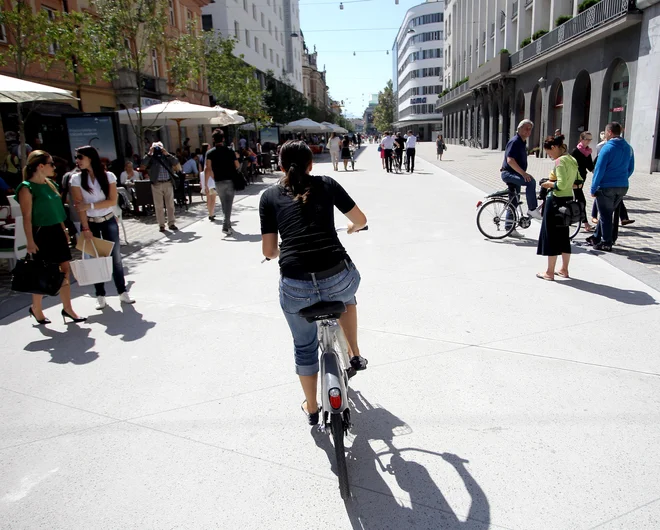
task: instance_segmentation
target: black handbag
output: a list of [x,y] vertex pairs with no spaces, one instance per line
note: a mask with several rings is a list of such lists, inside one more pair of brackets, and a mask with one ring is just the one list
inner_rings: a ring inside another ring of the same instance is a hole
[[563,227],[567,227],[573,224],[582,222],[586,213],[584,204],[574,199],[558,207],[555,216],[557,226]]
[[234,191],[243,191],[246,187],[246,180],[243,174],[237,169],[232,175],[232,179],[234,186]]
[[43,260],[33,258],[28,254],[24,259],[18,260],[17,264],[12,273],[11,289],[14,291],[40,295],[56,296],[59,292],[64,281],[65,275],[60,269],[58,264],[44,262]]

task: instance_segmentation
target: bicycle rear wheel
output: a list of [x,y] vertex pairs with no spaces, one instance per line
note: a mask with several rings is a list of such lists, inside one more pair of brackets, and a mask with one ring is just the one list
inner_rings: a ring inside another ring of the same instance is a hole
[[480,232],[486,237],[490,239],[502,239],[511,234],[517,225],[517,215],[514,207],[509,201],[499,198],[494,198],[483,203],[480,207],[477,214],[477,225]]
[[348,479],[348,475],[344,443],[344,431],[343,422],[341,414],[331,414],[331,431],[332,433],[336,459],[340,493],[342,499],[347,500],[350,496],[350,487]]

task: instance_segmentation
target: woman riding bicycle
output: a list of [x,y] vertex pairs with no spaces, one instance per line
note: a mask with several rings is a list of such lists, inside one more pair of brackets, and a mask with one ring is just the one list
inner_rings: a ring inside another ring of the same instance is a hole
[[[317,404],[317,385],[319,366],[317,325],[298,315],[299,311],[320,302],[339,301],[346,303],[346,312],[341,315],[339,322],[349,345],[350,363],[355,370],[364,370],[368,361],[360,355],[357,339],[357,316],[355,295],[360,283],[360,274],[338,239],[334,223],[334,209],[335,205],[349,220],[348,233],[354,233],[367,225],[366,217],[342,187],[331,177],[311,175],[313,155],[309,147],[302,141],[288,141],[282,146],[279,163],[285,173],[279,184],[268,189],[260,199],[260,212],[263,255],[270,260],[278,257],[281,275],[279,285],[280,303],[293,337],[296,369],[306,398],[302,405],[310,425],[317,425],[319,418],[319,408]],[[278,249],[278,232],[282,239]]]

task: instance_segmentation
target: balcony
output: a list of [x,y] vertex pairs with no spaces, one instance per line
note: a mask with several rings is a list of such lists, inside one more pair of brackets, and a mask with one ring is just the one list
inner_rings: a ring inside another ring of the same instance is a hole
[[506,15],[504,11],[501,11],[500,16],[500,29],[504,29],[506,24]]
[[518,1],[514,1],[512,7],[512,12],[511,17],[512,21],[517,19],[518,15],[518,9],[519,3]]
[[452,90],[444,96],[439,98],[436,103],[436,109],[441,109],[445,105],[450,102],[456,99],[464,97],[471,94],[469,87],[469,83],[465,82],[456,88]]
[[491,29],[490,38],[493,39],[494,39],[495,35],[495,23],[494,21],[491,25]]
[[[599,3],[586,10],[567,22],[511,55],[511,70],[515,70],[528,63],[543,56],[544,61],[548,60],[547,55],[569,48],[564,45],[573,41],[579,41],[583,47],[595,40],[604,38],[603,32],[607,30],[606,26],[619,22],[617,31],[634,24],[641,22],[641,15],[635,7],[634,0],[601,0]],[[600,30],[590,38],[588,34],[593,34],[596,30]]]

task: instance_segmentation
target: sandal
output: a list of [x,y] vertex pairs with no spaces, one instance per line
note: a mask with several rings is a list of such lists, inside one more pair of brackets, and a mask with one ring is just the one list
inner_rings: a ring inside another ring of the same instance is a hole
[[555,274],[561,277],[566,279],[570,279],[569,275],[564,273],[560,271],[559,271]]
[[314,426],[318,424],[319,420],[319,415],[321,410],[321,406],[319,405],[316,412],[312,413],[310,413],[305,409],[305,405],[307,402],[306,400],[302,402],[301,406],[301,410],[307,415],[308,423],[309,425]]
[[592,225],[588,225],[584,227],[583,226],[583,230],[590,233],[595,232],[595,227],[591,226]]
[[548,281],[554,281],[554,278],[548,276],[544,273],[537,273],[536,276],[537,278],[542,279]]
[[367,359],[363,357],[358,355],[358,356],[351,357],[350,362],[351,366],[355,371],[359,371],[364,370],[367,368],[368,360]]

